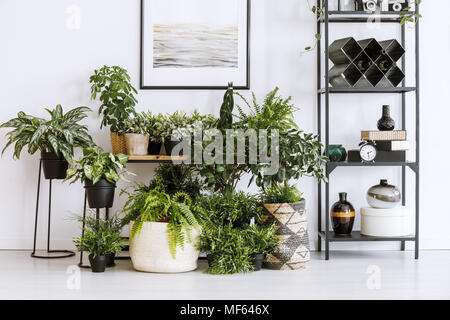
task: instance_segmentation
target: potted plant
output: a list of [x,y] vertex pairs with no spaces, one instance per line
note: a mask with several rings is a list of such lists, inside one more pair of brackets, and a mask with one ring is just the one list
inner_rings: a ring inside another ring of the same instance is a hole
[[262,267],[265,257],[276,249],[278,245],[278,237],[276,236],[276,232],[277,228],[275,224],[270,224],[266,226],[256,225],[249,226],[245,229],[247,246],[250,248],[250,254],[253,265],[254,271],[259,271]]
[[113,152],[115,154],[126,153],[126,148],[124,135],[125,121],[131,116],[136,114],[135,107],[137,100],[134,95],[138,91],[131,85],[131,79],[126,70],[117,66],[105,66],[98,70],[94,70],[94,74],[90,77],[91,89],[91,99],[95,100],[100,93],[99,98],[102,104],[99,109],[99,115],[102,114],[103,116],[101,127],[110,126],[110,135]]
[[167,156],[168,155],[173,155],[174,148],[182,142],[183,138],[187,137],[190,139],[191,135],[191,131],[188,125],[188,117],[185,112],[180,111],[176,111],[176,112],[166,117],[164,125],[163,141]]
[[125,121],[125,135],[126,150],[128,155],[147,155],[148,151],[149,140],[148,127],[148,122],[146,117],[142,114],[139,114],[134,117],[130,118]]
[[133,192],[125,191],[129,196],[123,210],[126,214],[124,221],[130,221],[130,254],[134,268],[139,271],[150,272],[171,273],[192,271],[196,269],[199,252],[197,246],[200,234],[200,226],[199,219],[196,215],[195,204],[186,193],[179,192],[171,196],[165,192],[161,181],[159,181],[154,189],[147,191],[145,186],[138,184]]
[[84,183],[90,208],[109,208],[113,205],[116,182],[120,179],[129,182],[124,176],[125,173],[131,174],[126,170],[125,165],[128,160],[128,156],[123,154],[115,155],[111,153],[104,153],[100,147],[94,147],[83,149],[83,156],[70,167],[67,172],[67,176],[66,180],[72,179],[71,183],[75,182],[79,179]]
[[[124,241],[120,233],[116,227],[117,223],[98,219],[90,218],[86,220],[86,226],[83,231],[83,236],[78,238],[74,238],[74,243],[79,251],[87,252],[89,255],[89,259],[91,266],[92,272],[99,273],[104,272],[106,267],[112,266],[111,263],[111,257],[120,252],[121,252],[125,245]],[[114,263],[112,259],[112,264]]]
[[50,120],[31,116],[23,112],[19,112],[17,118],[12,119],[7,122],[2,124],[0,128],[13,128],[13,130],[7,133],[8,141],[2,153],[11,145],[15,143],[13,157],[19,159],[22,151],[24,147],[28,147],[28,153],[33,154],[40,150],[41,156],[45,179],[65,179],[68,163],[72,161],[73,153],[75,147],[87,147],[93,145],[92,139],[88,133],[87,127],[78,123],[87,117],[86,112],[91,110],[86,107],[79,107],[71,110],[64,114],[62,106],[58,104],[54,110],[45,109],[50,115]]
[[154,115],[149,111],[144,115],[146,115],[148,123],[149,144],[148,149],[148,155],[159,155],[161,150],[162,145],[164,141],[164,129],[165,117],[161,113]]

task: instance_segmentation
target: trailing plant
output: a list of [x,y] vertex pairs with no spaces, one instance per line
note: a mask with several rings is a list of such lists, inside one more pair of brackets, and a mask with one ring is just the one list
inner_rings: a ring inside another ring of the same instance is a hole
[[262,195],[263,202],[268,204],[285,203],[294,203],[299,202],[303,200],[303,194],[300,192],[293,186],[286,184],[281,185],[277,184],[273,184],[265,189]]
[[[78,250],[81,251],[87,252],[95,257],[121,252],[125,245],[125,242],[121,236],[120,233],[111,222],[103,220],[97,220],[93,224],[92,218],[85,219],[86,227],[83,229],[84,233],[82,237],[74,238],[74,242]],[[79,219],[83,222],[83,217]]]
[[140,113],[133,117],[131,117],[125,120],[123,133],[138,134],[148,134],[150,125],[148,118],[144,114]]
[[54,110],[44,109],[51,115],[49,120],[28,115],[22,111],[18,113],[17,118],[12,119],[1,125],[0,128],[13,128],[13,130],[7,133],[8,141],[1,154],[11,145],[15,143],[13,157],[19,159],[23,148],[27,146],[29,154],[33,154],[37,151],[46,152],[53,152],[59,156],[63,156],[68,162],[72,161],[74,147],[87,147],[93,145],[92,139],[86,126],[79,124],[80,121],[87,117],[86,112],[91,110],[86,107],[79,107],[71,110],[64,114],[62,106],[58,104]]
[[82,183],[89,179],[93,184],[97,183],[100,179],[104,178],[111,183],[115,183],[120,179],[129,182],[123,174],[127,174],[134,175],[127,171],[125,165],[128,160],[128,156],[123,154],[103,153],[103,150],[97,146],[95,147],[87,148],[83,149],[83,156],[72,165],[68,170],[66,180],[71,180],[72,178],[71,184],[80,179]]
[[252,219],[256,220],[257,223],[262,219],[263,207],[261,201],[255,196],[240,191],[238,192],[228,192],[224,194],[215,193],[210,196],[202,198],[198,200],[201,207],[201,211],[206,220],[217,226],[223,226],[228,225],[236,227],[243,227],[251,223]]
[[110,126],[111,132],[118,133],[124,130],[125,120],[131,116],[136,114],[135,107],[137,100],[133,94],[137,94],[137,90],[132,86],[130,77],[125,69],[117,66],[105,66],[98,70],[94,70],[94,74],[90,77],[91,89],[91,99],[95,100],[98,94],[101,94],[99,98],[102,103],[99,109],[99,115],[103,114],[103,119],[101,124],[101,128],[105,126]]
[[130,234],[130,238],[133,238],[140,233],[145,222],[168,222],[168,240],[170,252],[175,260],[176,254],[177,247],[184,249],[184,244],[193,242],[192,235],[192,230],[196,230],[200,232],[200,226],[199,219],[194,212],[196,212],[195,205],[189,195],[183,192],[178,192],[174,195],[170,195],[165,192],[161,179],[157,178],[156,187],[146,192],[146,187],[141,184],[137,184],[133,192],[124,191],[129,197],[123,209],[126,214],[124,221],[134,221]]
[[245,229],[245,233],[246,245],[249,247],[251,255],[262,254],[268,254],[275,250],[279,244],[278,237],[276,234],[277,226],[274,224],[264,226],[256,224],[255,225],[249,226]]
[[165,142],[165,134],[166,136],[165,128],[165,124],[166,120],[164,115],[160,113],[156,115],[153,115],[149,110],[145,115],[147,119],[148,125],[147,129],[148,129],[147,133],[148,133],[150,137],[150,141],[161,143]]

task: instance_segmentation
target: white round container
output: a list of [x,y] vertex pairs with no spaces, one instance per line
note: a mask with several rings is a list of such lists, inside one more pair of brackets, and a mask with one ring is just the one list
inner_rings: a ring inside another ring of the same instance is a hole
[[[132,239],[130,239],[130,255],[134,269],[138,271],[160,273],[175,273],[192,271],[198,268],[197,262],[199,255],[199,251],[194,246],[198,243],[200,234],[196,230],[191,230],[192,242],[190,243],[185,242],[184,249],[177,247],[175,260],[169,249],[167,229],[168,223],[145,222],[143,225],[141,232]],[[132,221],[130,228],[134,225]]]
[[361,233],[362,235],[378,237],[395,237],[408,236],[413,233],[412,217],[413,215],[412,209],[400,206],[395,208],[385,209],[379,209],[368,207],[361,208]]

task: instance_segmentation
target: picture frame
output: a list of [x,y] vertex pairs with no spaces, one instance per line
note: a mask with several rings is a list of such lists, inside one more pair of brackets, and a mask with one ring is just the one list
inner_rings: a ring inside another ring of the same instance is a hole
[[[192,90],[226,90],[228,82],[233,82],[235,89],[250,90],[250,38],[251,0],[141,0],[140,72],[140,88],[144,90],[162,90],[169,89]],[[166,10],[174,7],[178,10]]]

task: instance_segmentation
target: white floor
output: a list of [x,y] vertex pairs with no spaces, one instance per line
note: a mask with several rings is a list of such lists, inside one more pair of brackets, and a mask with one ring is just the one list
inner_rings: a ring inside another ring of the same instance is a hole
[[264,270],[250,274],[225,276],[214,276],[203,273],[207,263],[201,261],[197,271],[183,274],[148,274],[133,271],[131,261],[119,261],[117,266],[102,274],[94,274],[88,269],[82,269],[78,274],[76,265],[79,258],[52,260],[31,259],[27,251],[0,251],[0,299],[237,299],[450,299],[450,251],[422,251],[420,261],[414,261],[413,252],[379,251],[359,252],[337,251],[332,253],[330,261],[324,261],[320,253],[312,253],[312,260],[306,269],[294,271],[278,271]]

